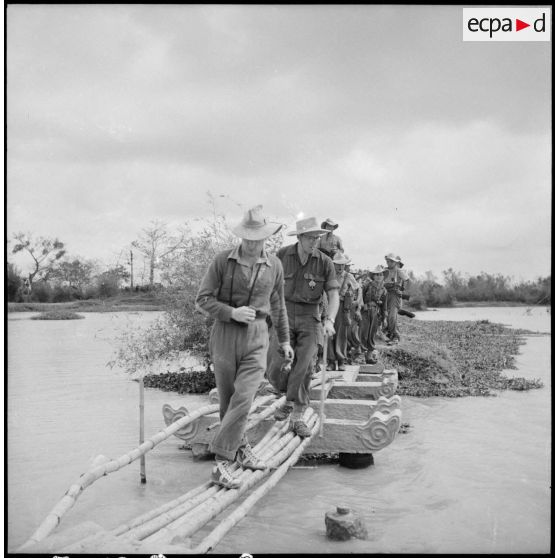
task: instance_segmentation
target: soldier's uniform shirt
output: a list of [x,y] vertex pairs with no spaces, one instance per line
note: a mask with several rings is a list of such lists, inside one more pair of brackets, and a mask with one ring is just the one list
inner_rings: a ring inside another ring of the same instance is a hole
[[272,336],[272,343],[270,349],[270,365],[267,373],[268,379],[275,388],[285,393],[287,402],[293,402],[295,411],[300,410],[307,406],[310,400],[310,383],[314,366],[314,361],[322,335],[322,328],[320,303],[323,293],[339,287],[333,263],[329,257],[316,249],[310,254],[304,264],[299,260],[298,243],[278,249],[277,256],[282,263],[285,277],[285,304],[289,321],[289,333],[291,346],[295,353],[295,358],[291,371],[288,375],[281,372],[281,360],[278,356],[276,336]]
[[281,248],[276,254],[283,266],[285,283],[284,292],[285,300],[289,302],[318,305],[323,292],[339,288],[334,265],[331,259],[316,249],[309,255],[305,264],[303,265],[298,254],[298,243]]
[[[252,268],[240,255],[240,245],[233,249],[220,252],[211,263],[202,280],[196,300],[198,306],[215,318],[210,337],[209,345],[219,397],[220,423],[219,429],[211,443],[210,450],[220,456],[233,460],[240,445],[244,443],[247,418],[257,390],[264,376],[269,345],[269,329],[266,319],[270,314],[281,344],[289,341],[289,330],[283,292],[284,282],[282,265],[276,257],[263,252]],[[248,323],[237,322],[231,316],[235,307],[250,306],[256,310],[256,319]]]
[[344,251],[342,243],[341,238],[333,233],[334,232],[330,232],[321,236],[317,247],[320,251],[325,252],[327,256],[333,257],[337,251]]

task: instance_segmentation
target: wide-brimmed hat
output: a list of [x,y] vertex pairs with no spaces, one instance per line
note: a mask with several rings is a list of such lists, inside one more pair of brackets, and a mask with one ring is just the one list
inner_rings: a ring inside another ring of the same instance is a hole
[[268,222],[263,213],[263,208],[261,204],[247,210],[241,222],[231,230],[235,235],[243,239],[250,240],[263,240],[276,233],[283,227],[280,223]]
[[337,222],[330,218],[328,218],[320,224],[323,229],[326,225],[332,227],[334,231],[339,226]]
[[399,264],[401,264],[401,258],[393,253],[388,253],[385,257],[386,260],[390,260],[394,261]]
[[385,272],[385,267],[381,265],[377,265],[376,267],[372,269],[369,273],[372,274],[383,274],[384,270]]
[[342,265],[346,265],[351,263],[350,257],[349,259],[344,253],[340,252],[336,252],[333,258],[333,263],[335,264]]
[[316,233],[325,234],[330,231],[319,228],[317,220],[315,217],[310,217],[308,218],[302,219],[296,222],[296,230],[291,232],[287,233],[287,236],[291,236],[310,233]]

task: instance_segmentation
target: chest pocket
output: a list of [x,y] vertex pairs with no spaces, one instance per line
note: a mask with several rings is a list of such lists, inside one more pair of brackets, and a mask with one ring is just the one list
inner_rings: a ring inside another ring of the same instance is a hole
[[295,289],[295,273],[288,273],[284,272],[284,296],[290,298],[294,295]]
[[300,295],[305,302],[319,302],[324,291],[325,281],[325,276],[323,275],[306,272],[303,276],[302,284],[300,286]]

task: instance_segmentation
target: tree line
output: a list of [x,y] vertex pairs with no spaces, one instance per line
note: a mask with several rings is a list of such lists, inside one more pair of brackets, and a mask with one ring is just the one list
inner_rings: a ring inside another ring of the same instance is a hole
[[[23,275],[14,263],[8,262],[6,273],[7,301],[61,302],[79,299],[107,298],[125,291],[155,291],[162,299],[180,292],[188,299],[191,305],[203,273],[218,250],[235,244],[237,240],[230,232],[223,215],[217,215],[213,198],[210,194],[210,202],[213,206],[213,217],[204,222],[201,232],[193,233],[189,224],[185,223],[172,232],[165,222],[153,220],[125,250],[130,255],[125,263],[106,267],[97,262],[67,254],[65,243],[56,238],[34,237],[29,232],[13,234],[11,254],[24,253],[31,265],[29,273]],[[547,305],[551,303],[551,276],[530,281],[513,282],[512,278],[499,274],[481,273],[477,275],[470,275],[448,268],[439,279],[429,270],[424,276],[417,276],[410,270],[409,306],[416,309],[453,305],[462,302],[502,302]],[[268,249],[273,253],[283,244],[284,238],[281,231],[268,241]],[[134,282],[134,250],[138,266],[138,255],[145,268],[143,281],[138,285],[136,268]],[[367,269],[353,270],[357,278],[366,275]]]

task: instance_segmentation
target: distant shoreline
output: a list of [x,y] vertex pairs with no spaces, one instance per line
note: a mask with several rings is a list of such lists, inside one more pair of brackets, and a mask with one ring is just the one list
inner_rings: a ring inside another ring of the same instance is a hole
[[85,312],[115,312],[138,311],[165,311],[165,304],[158,298],[138,297],[136,301],[133,297],[114,297],[116,298],[102,299],[78,300],[68,302],[50,303],[28,302],[7,302],[7,313],[22,312],[46,312],[58,310],[63,310]]
[[535,305],[526,303],[501,301],[480,301],[476,302],[456,302],[451,305],[442,305],[435,307],[429,307],[424,310],[413,309],[413,312],[430,311],[435,311],[439,309],[465,308],[468,307],[530,307],[539,306],[543,307],[550,306],[546,304]]
[[[77,300],[69,302],[50,303],[30,302],[7,302],[7,313],[20,312],[47,312],[57,310],[63,310],[85,312],[118,312],[141,311],[163,311],[167,308],[165,304],[160,298],[153,296],[135,296],[131,295],[104,299]],[[472,307],[532,307],[537,305],[523,303],[498,301],[490,302],[457,302],[452,305],[446,305],[419,310],[413,309],[414,312],[428,312],[440,309]]]

